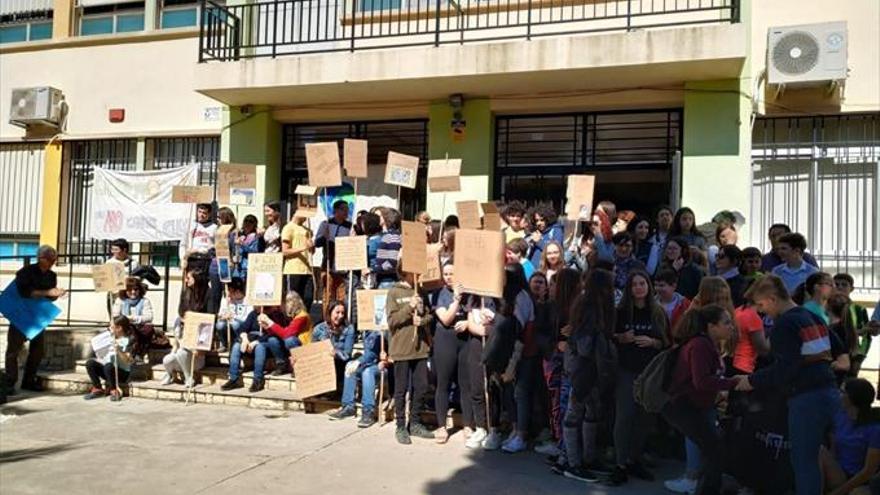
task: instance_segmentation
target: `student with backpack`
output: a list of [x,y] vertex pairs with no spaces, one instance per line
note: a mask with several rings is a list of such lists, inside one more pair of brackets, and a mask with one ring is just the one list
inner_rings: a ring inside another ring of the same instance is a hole
[[563,467],[562,474],[566,477],[587,482],[596,482],[600,473],[609,473],[601,465],[597,454],[596,441],[600,422],[605,416],[605,406],[611,401],[616,381],[617,361],[617,351],[612,339],[615,314],[613,299],[613,275],[606,270],[595,269],[586,277],[585,288],[572,307],[571,327],[572,331],[564,357],[565,369],[572,382],[572,392],[564,418],[563,429],[565,440],[567,466]]

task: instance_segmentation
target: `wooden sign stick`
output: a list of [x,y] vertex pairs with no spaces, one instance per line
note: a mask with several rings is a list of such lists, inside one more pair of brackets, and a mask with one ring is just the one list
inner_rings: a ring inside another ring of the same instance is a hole
[[[379,400],[379,407],[377,410],[387,411],[388,407],[384,399],[385,377],[387,370],[383,368],[384,369],[380,369],[380,377]],[[380,364],[382,361],[382,355],[385,354],[384,334],[380,333]],[[383,413],[383,425],[385,422],[385,416]]]
[[[487,430],[492,428],[490,407],[488,389],[488,375],[486,367],[484,363],[483,367],[484,377],[484,398],[485,402],[486,414]],[[480,297],[481,307],[481,319],[482,317],[482,312],[485,308],[484,300],[482,296]],[[484,329],[484,334],[482,337],[482,345],[484,349],[486,344],[485,327]]]
[[[118,361],[119,357],[118,352],[115,352],[113,362],[114,360],[115,388],[119,394],[121,400],[122,394],[122,390],[119,384]],[[115,341],[115,336],[114,339],[114,345],[117,345]]]
[[185,407],[189,405],[192,395],[193,389],[195,385],[194,373],[195,363],[197,351],[192,350],[192,356],[190,366],[190,378],[192,381],[192,386],[186,385],[187,392],[186,393],[185,403]]

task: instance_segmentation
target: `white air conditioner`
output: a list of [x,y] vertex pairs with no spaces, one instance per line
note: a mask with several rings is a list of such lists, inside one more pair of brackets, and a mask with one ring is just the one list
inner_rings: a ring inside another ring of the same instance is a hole
[[769,28],[768,34],[767,69],[768,78],[767,82],[772,85],[803,86],[813,86],[842,81],[847,78],[847,29],[846,22],[829,22],[827,23]]
[[62,121],[63,113],[63,95],[60,90],[46,86],[40,87],[23,88],[13,89],[9,120],[11,124],[23,127],[27,127],[35,124],[58,127]]

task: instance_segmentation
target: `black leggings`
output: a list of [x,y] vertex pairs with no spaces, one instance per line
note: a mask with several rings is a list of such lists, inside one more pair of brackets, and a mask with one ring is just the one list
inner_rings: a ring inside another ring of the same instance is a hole
[[473,413],[475,428],[487,428],[486,392],[485,371],[482,361],[482,354],[483,346],[481,337],[471,335],[468,340],[467,347],[467,364],[468,376],[470,383],[470,390],[471,406]]
[[[111,390],[116,388],[116,371],[112,363],[103,364],[94,359],[89,359],[86,363],[86,368],[93,387],[97,388],[101,388],[101,379],[105,380],[107,384],[107,388]],[[129,372],[120,368],[118,371],[119,380],[123,383],[127,381]]]
[[471,406],[471,386],[468,373],[467,347],[468,340],[459,338],[454,330],[438,327],[434,337],[434,343],[432,360],[436,377],[435,408],[438,427],[445,427],[449,406],[449,392],[451,380],[456,372],[462,411],[462,421],[465,426],[474,427],[473,410]]
[[285,275],[285,283],[287,291],[295,291],[299,294],[303,301],[307,312],[311,312],[311,308],[314,298],[314,277],[310,274],[304,274],[302,275]]
[[412,388],[410,396],[410,423],[421,423],[419,415],[425,408],[425,399],[428,389],[427,366],[427,359],[415,359],[417,360],[398,361],[393,364],[394,378],[394,399],[396,423],[398,427],[406,427],[406,394],[411,382]]

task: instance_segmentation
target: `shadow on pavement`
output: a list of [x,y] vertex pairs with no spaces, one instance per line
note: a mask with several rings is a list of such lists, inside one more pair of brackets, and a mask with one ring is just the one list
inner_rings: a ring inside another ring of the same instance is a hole
[[0,452],[0,464],[8,464],[36,458],[42,458],[78,449],[80,447],[70,444],[60,444],[55,446],[12,450]]

